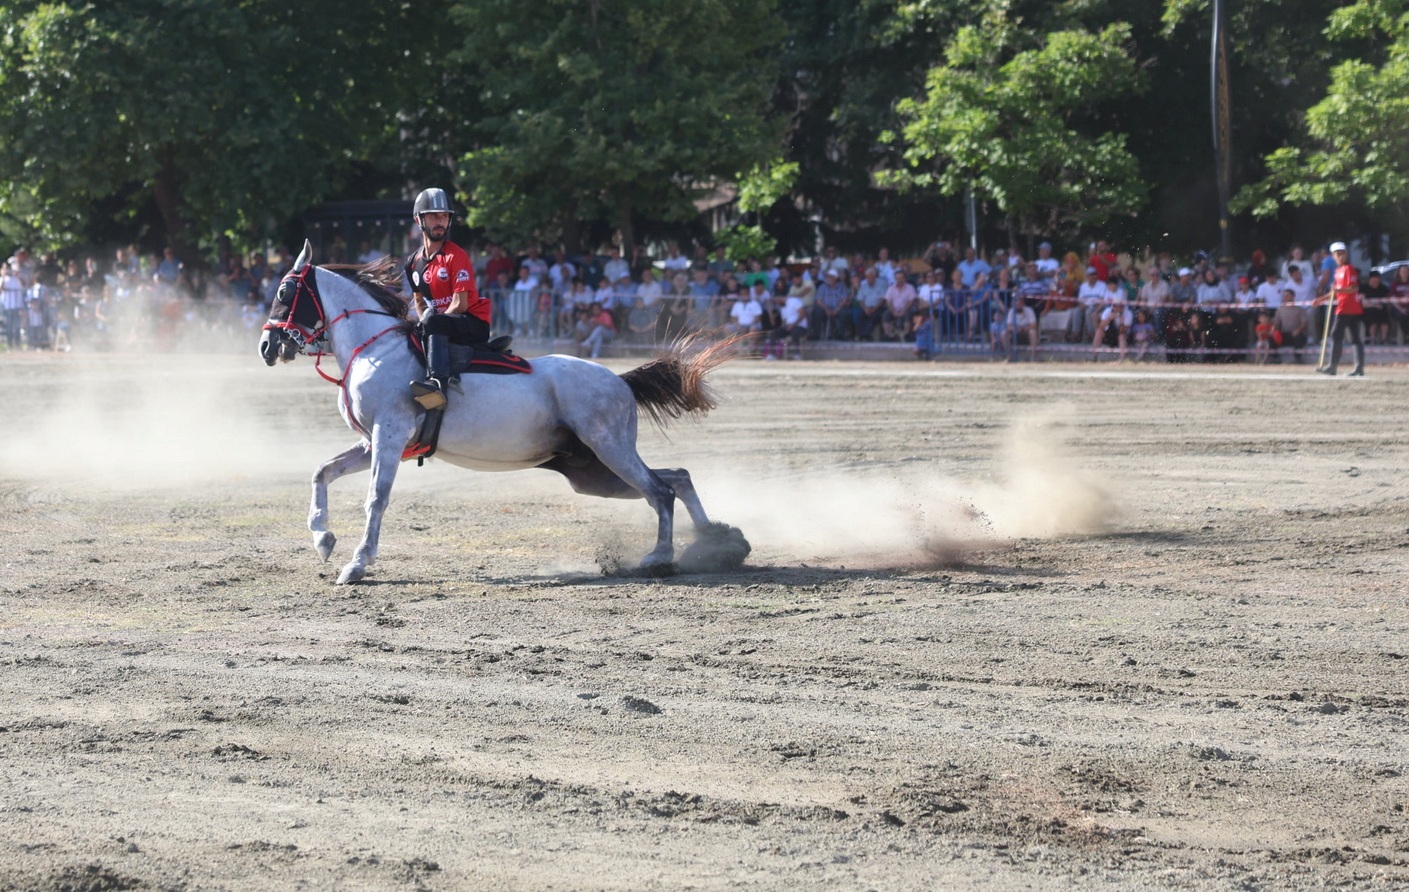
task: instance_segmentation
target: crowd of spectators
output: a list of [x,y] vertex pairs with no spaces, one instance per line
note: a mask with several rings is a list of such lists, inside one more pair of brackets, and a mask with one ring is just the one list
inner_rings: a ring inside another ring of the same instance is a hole
[[[671,242],[657,259],[638,252],[628,260],[613,246],[606,253],[570,256],[560,249],[545,254],[536,243],[515,254],[496,242],[471,246],[480,290],[494,303],[493,330],[529,344],[575,344],[583,354],[597,356],[610,344],[657,345],[689,331],[754,335],[758,353],[766,358],[801,357],[805,344],[820,341],[886,341],[911,345],[918,358],[962,352],[1035,359],[1039,347],[1082,355],[1178,361],[1300,360],[1300,351],[1315,343],[1323,327],[1312,298],[1326,292],[1335,262],[1321,249],[1308,255],[1296,244],[1276,263],[1257,250],[1240,266],[1199,253],[1181,263],[1165,252],[1135,260],[1102,242],[1057,256],[1045,241],[1029,259],[1004,248],[988,254],[937,240],[920,256],[899,260],[882,247],[875,255],[843,254],[831,245],[812,260],[780,265],[773,257],[734,263],[722,250],[697,246],[687,254]],[[206,269],[183,265],[170,249],[154,256],[119,247],[106,262],[96,254],[61,262],[51,253],[36,259],[20,248],[3,269],[4,325],[9,348],[70,350],[75,344],[100,349],[140,339],[175,345],[191,334],[204,337],[257,331],[293,258],[287,249],[241,256],[226,252]],[[1369,344],[1401,343],[1409,332],[1409,267],[1399,267],[1389,283],[1372,273],[1362,277]],[[354,260],[368,262],[381,254],[366,242]]]
[[282,249],[271,264],[262,253],[250,255],[248,267],[243,257],[227,254],[209,269],[187,267],[169,247],[160,254],[143,255],[131,247],[118,247],[108,259],[95,253],[60,261],[53,252],[37,258],[22,246],[7,260],[0,274],[7,348],[36,350],[111,349],[125,345],[173,348],[183,343],[198,348],[214,337],[231,336],[260,329],[282,276],[292,265],[294,257]]

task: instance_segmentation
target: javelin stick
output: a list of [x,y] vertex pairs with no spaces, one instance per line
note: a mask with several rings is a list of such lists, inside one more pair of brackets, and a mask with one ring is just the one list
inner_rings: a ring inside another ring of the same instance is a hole
[[1317,368],[1320,370],[1325,368],[1326,358],[1327,343],[1331,326],[1331,320],[1334,308],[1334,288],[1327,294],[1327,301],[1325,321],[1323,328],[1323,337],[1321,342],[1320,357]]

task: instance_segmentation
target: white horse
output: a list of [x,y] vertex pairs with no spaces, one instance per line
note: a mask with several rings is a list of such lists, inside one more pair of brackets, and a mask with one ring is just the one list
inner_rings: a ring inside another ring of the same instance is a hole
[[[697,543],[721,566],[739,566],[750,548],[735,528],[710,522],[685,469],[649,469],[637,453],[638,405],[659,425],[689,413],[707,412],[716,405],[703,377],[731,357],[731,341],[707,346],[676,343],[660,358],[620,376],[595,363],[559,354],[533,359],[531,373],[463,374],[460,394],[451,391],[434,457],[468,469],[502,472],[543,466],[564,475],[576,492],[611,498],[645,498],[659,516],[657,541],[640,566],[658,573],[674,569],[673,514],[677,497],[686,507],[699,537]],[[314,475],[309,524],[315,548],[326,562],[337,540],[328,527],[327,484],[347,474],[371,469],[364,537],[337,579],[339,584],[361,581],[376,558],[381,522],[404,451],[415,441],[424,413],[414,401],[407,383],[423,375],[423,368],[408,343],[407,302],[391,289],[400,289],[400,271],[391,259],[338,272],[310,265],[311,246],[307,243],[282,282],[260,342],[260,354],[267,365],[290,360],[312,346],[320,358],[325,350],[336,358],[341,377],[322,376],[339,385],[341,415],[362,441],[321,465]]]

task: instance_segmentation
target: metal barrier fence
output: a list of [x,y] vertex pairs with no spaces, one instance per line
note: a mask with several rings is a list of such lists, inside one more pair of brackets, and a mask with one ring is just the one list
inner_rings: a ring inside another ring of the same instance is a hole
[[[984,356],[1017,359],[1037,354],[1121,355],[1122,344],[1129,355],[1180,361],[1236,361],[1286,349],[1314,348],[1319,342],[1326,308],[1298,304],[1305,317],[1299,333],[1272,334],[1293,315],[1252,304],[1204,304],[1147,306],[1135,300],[1085,305],[1045,293],[1026,293],[1019,289],[950,289],[931,291],[932,301],[920,300],[908,310],[897,311],[883,302],[867,309],[854,301],[834,316],[815,303],[808,310],[808,341],[891,341],[913,344],[918,354],[931,358]],[[593,327],[579,312],[599,303],[613,314],[615,342],[648,345],[683,330],[716,330],[730,322],[731,298],[721,295],[668,293],[633,315],[636,289],[562,291],[548,288],[521,291],[490,288],[485,293],[493,305],[493,331],[516,336],[522,343],[553,347],[581,342]],[[674,309],[680,322],[663,334],[658,316]],[[1394,337],[1402,342],[1409,331],[1409,318],[1396,318]],[[1032,308],[1031,318],[1013,306]],[[1104,337],[1096,343],[1098,328]]]

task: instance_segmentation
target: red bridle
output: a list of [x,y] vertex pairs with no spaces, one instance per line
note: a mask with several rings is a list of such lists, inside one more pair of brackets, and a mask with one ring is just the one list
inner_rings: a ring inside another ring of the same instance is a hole
[[[278,329],[298,345],[299,352],[306,355],[307,347],[323,340],[334,325],[350,316],[362,313],[393,316],[385,311],[362,308],[346,309],[329,321],[315,285],[308,279],[315,266],[309,263],[300,272],[287,274],[281,283],[276,303],[285,303],[285,289],[293,285],[293,294],[287,299],[288,313],[283,320],[276,321],[272,318],[263,325],[263,330]],[[312,354],[315,358],[315,370],[326,380],[342,388],[346,400],[346,382],[349,368],[362,351],[384,335],[401,328],[403,323],[399,322],[379,332],[354,349],[340,377],[334,378],[321,370],[321,358],[328,354],[320,349]],[[317,313],[317,322],[311,327],[297,322],[299,302],[306,295]]]

